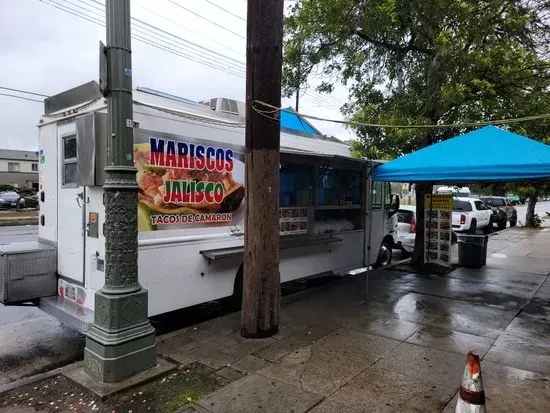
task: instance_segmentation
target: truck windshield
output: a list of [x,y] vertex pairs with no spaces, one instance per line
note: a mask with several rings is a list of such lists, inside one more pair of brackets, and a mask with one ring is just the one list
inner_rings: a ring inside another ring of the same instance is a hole
[[482,198],[483,203],[484,202],[488,205],[497,207],[504,206],[505,204],[504,200],[499,198]]
[[472,207],[470,202],[457,200],[453,200],[453,211],[458,211],[463,212],[472,211]]
[[400,209],[397,214],[398,223],[402,223],[411,224],[414,218],[414,214],[412,211],[404,210]]

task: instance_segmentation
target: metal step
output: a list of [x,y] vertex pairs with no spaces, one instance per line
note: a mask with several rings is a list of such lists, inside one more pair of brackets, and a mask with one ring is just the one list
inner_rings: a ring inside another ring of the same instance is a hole
[[62,324],[68,328],[85,334],[93,323],[94,319],[94,312],[67,299],[57,296],[53,296],[40,299],[39,308],[45,312],[57,318]]

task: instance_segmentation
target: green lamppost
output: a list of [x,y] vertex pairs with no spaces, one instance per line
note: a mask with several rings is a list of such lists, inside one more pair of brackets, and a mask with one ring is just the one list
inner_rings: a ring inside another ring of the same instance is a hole
[[130,17],[130,0],[106,0],[107,45],[104,50],[107,65],[105,94],[108,101],[109,128],[106,179],[104,187],[105,221],[105,286],[95,294],[95,316],[94,323],[88,332],[84,351],[85,371],[100,382],[115,382],[156,366],[156,343],[155,332],[148,320],[148,293],[138,283],[137,195],[136,170],[133,163],[133,116]]

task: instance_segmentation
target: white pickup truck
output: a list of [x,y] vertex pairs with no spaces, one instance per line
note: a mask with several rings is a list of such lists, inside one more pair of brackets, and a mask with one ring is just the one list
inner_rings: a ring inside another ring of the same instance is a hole
[[476,198],[457,197],[453,199],[453,208],[452,227],[455,232],[467,232],[475,234],[478,229],[484,229],[484,233],[490,233],[493,227],[492,216],[492,212],[491,208],[486,206],[481,200]]

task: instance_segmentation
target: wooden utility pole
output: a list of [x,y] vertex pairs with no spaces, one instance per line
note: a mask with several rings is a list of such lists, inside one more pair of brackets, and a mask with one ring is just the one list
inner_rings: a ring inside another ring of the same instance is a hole
[[267,337],[277,333],[279,321],[280,291],[279,256],[279,214],[280,124],[278,114],[263,116],[254,110],[253,106],[262,107],[254,101],[262,101],[280,108],[281,101],[283,0],[248,0],[246,97],[247,101],[246,124],[246,215],[242,315],[241,333],[243,337],[254,338]]

